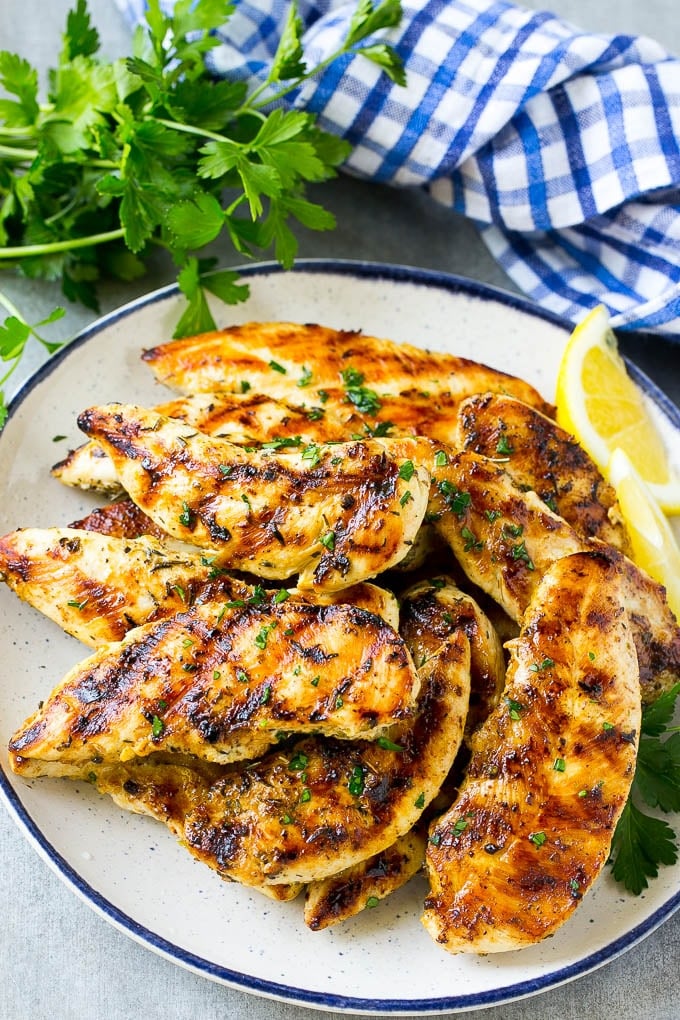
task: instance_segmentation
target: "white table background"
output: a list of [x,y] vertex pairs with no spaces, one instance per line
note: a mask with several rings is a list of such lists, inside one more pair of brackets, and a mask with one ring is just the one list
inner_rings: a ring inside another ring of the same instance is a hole
[[[0,807],[0,1020],[78,1020],[99,1015],[109,1020],[225,1020],[311,1020],[314,1012],[223,987],[166,962],[113,928],[69,891],[30,847],[7,814]],[[404,194],[346,179],[318,188],[318,198],[337,213],[339,228],[331,234],[300,234],[300,256],[345,257],[400,263],[454,272],[512,289],[504,275],[492,261],[470,225],[419,194]],[[680,1015],[680,911],[638,946],[596,972],[533,998],[475,1012],[479,1020],[676,1020]],[[676,0],[553,0],[552,10],[585,28],[611,33],[630,32],[653,35],[673,51],[680,54],[680,16]],[[43,69],[50,66],[61,45],[60,34],[72,0],[0,0],[0,47],[24,54]],[[626,341],[625,350],[680,404],[680,348],[658,341],[651,350]],[[55,285],[2,275],[0,286],[33,322],[62,300]],[[128,52],[128,32],[112,0],[88,0],[108,57]],[[159,262],[145,279],[130,285],[107,285],[102,292],[102,312],[172,279],[172,268]],[[91,312],[70,306],[62,334],[69,335],[92,320]],[[36,350],[13,382],[13,390],[43,358]],[[238,261],[231,253],[221,253],[223,265]],[[529,0],[524,5],[537,9],[551,5]]]

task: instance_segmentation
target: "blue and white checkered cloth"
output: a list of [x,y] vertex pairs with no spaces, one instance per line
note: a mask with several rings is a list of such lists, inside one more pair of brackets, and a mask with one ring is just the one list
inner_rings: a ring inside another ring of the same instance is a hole
[[[405,60],[407,87],[398,87],[362,56],[341,58],[287,100],[318,115],[320,126],[348,139],[354,148],[344,168],[351,173],[390,185],[427,187],[434,198],[476,221],[490,252],[519,287],[543,306],[573,321],[600,302],[608,306],[618,328],[642,328],[680,335],[680,61],[649,38],[584,33],[549,13],[535,13],[501,0],[405,0],[403,22],[386,36]],[[289,5],[287,0],[236,0],[236,10],[220,35],[221,45],[209,54],[211,71],[262,81],[276,47]],[[305,53],[316,63],[337,48],[356,5],[355,0],[301,0],[298,9],[306,27]],[[132,23],[142,19],[145,0],[116,0]]]

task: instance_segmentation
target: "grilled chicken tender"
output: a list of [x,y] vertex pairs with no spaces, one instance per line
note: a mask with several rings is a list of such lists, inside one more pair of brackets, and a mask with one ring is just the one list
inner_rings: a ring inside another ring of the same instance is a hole
[[389,741],[343,741],[316,735],[284,745],[258,760],[215,768],[208,763],[176,765],[163,760],[94,765],[88,775],[98,788],[129,810],[147,814],[165,823],[190,853],[228,880],[236,881],[282,899],[296,895],[300,882],[317,882],[383,853],[411,830],[437,792],[452,763],[461,740],[469,693],[469,642],[460,631],[450,637],[420,673],[421,685],[416,715],[391,729]]
[[176,616],[135,629],[120,644],[106,646],[69,671],[44,704],[14,735],[9,744],[13,769],[23,775],[87,775],[94,764],[142,758],[160,752],[223,763],[260,756],[284,733],[322,732],[345,739],[379,736],[389,725],[412,716],[420,681],[403,641],[393,629],[375,615],[348,605],[243,605],[204,603]]
[[[435,394],[413,388],[405,391],[382,394],[364,405],[355,393],[361,412],[350,400],[346,391],[337,389],[323,390],[323,403],[318,405],[279,400],[260,394],[200,393],[177,399],[154,408],[155,413],[180,420],[204,433],[240,445],[282,450],[299,448],[311,443],[347,442],[358,437],[383,436],[423,436],[457,448],[460,442],[457,414],[461,405],[461,395],[444,392]],[[70,453],[52,468],[52,474],[65,484],[114,496],[120,494],[122,488],[112,460],[99,444],[91,440]]]
[[[201,393],[176,399],[153,408],[155,413],[182,421],[207,435],[224,439],[238,446],[259,446],[268,444],[275,450],[294,449],[312,443],[344,442],[365,431],[364,422],[350,403],[330,408],[327,401],[321,407],[302,404],[302,390],[299,402],[293,403],[276,399],[260,394]],[[52,474],[64,484],[114,495],[121,491],[121,485],[112,460],[99,444],[91,440],[70,453],[52,468]]]
[[238,391],[244,379],[254,392],[265,393],[274,398],[299,402],[302,383],[306,400],[313,404],[322,404],[326,392],[344,385],[345,396],[359,408],[368,406],[376,414],[376,397],[412,391],[415,399],[419,393],[422,408],[437,394],[448,394],[459,399],[474,393],[493,391],[508,392],[548,413],[552,410],[533,387],[524,381],[464,358],[428,351],[414,346],[368,336],[356,331],[340,331],[314,324],[303,325],[284,322],[269,322],[240,325],[160,345],[145,351],[143,358],[159,381],[179,392]]
[[356,915],[365,909],[376,906],[379,900],[391,894],[408,882],[422,868],[425,856],[426,838],[424,831],[414,828],[381,852],[326,879],[310,883],[307,887],[305,897],[304,920],[308,927],[314,931],[322,930]]
[[474,736],[472,757],[458,798],[449,811],[431,828],[426,866],[432,887],[422,920],[433,938],[450,952],[488,953],[522,948],[550,936],[569,917],[607,862],[614,829],[629,793],[634,774],[641,711],[636,654],[619,585],[619,574],[608,560],[594,553],[573,555],[557,561],[543,579],[524,620],[520,637],[513,643],[504,701]]
[[460,590],[451,577],[441,576],[419,582],[402,594],[399,629],[417,666],[426,661],[449,635],[457,630],[462,630],[469,639],[471,647],[471,685],[470,706],[465,729],[468,737],[489,714],[499,701],[505,682],[505,662],[502,645],[491,622],[472,597]]
[[558,559],[582,551],[597,549],[618,571],[638,655],[643,703],[649,703],[680,680],[680,628],[666,600],[665,589],[616,549],[597,540],[584,540],[563,519],[552,512],[533,491],[522,492],[514,483],[502,466],[468,451],[449,458],[447,466],[436,467],[428,513],[435,527],[447,541],[469,579],[495,600],[514,621],[521,622],[525,610],[534,597],[542,577]]
[[299,588],[338,589],[366,579],[398,562],[406,555],[424,517],[429,491],[429,473],[426,466],[432,459],[431,443],[420,438],[376,439],[286,453],[267,451],[247,452],[223,440],[208,437],[179,422],[133,406],[116,404],[87,410],[78,418],[81,428],[100,443],[112,457],[118,476],[136,504],[171,535],[217,554],[220,566],[249,570],[265,578],[286,578],[297,573]]
[[556,513],[569,523],[578,534],[585,538],[595,537],[625,552],[629,551],[629,541],[624,527],[613,487],[608,484],[591,458],[575,440],[552,420],[526,404],[504,394],[483,394],[468,398],[459,409],[454,447],[504,461],[505,469],[515,483],[524,489],[530,488]]

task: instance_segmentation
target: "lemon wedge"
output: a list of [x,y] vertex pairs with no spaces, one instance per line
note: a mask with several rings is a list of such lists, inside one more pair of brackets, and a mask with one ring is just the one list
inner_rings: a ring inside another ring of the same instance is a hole
[[625,452],[636,470],[649,487],[658,504],[666,513],[680,514],[680,478],[673,470],[662,438],[646,406],[641,392],[628,374],[609,323],[608,311],[602,306],[597,306],[574,329],[567,343],[558,372],[556,396],[558,423],[572,433],[606,475],[612,452],[618,448]]
[[613,451],[608,467],[609,478],[616,491],[618,502],[630,536],[634,561],[653,578],[665,586],[669,605],[678,620],[680,620],[680,548],[669,522],[654,498],[649,488],[636,470],[627,454],[618,448]]

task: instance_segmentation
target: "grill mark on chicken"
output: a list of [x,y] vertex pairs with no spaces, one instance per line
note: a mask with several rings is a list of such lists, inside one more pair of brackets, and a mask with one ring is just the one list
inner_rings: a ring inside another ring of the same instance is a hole
[[[172,536],[218,552],[222,565],[251,570],[267,578],[284,578],[299,572],[299,587],[340,588],[369,577],[405,557],[425,512],[430,476],[421,462],[431,459],[430,441],[420,439],[372,440],[322,448],[305,459],[305,453],[246,452],[229,443],[187,431],[186,426],[136,407],[113,405],[86,411],[78,418],[82,428],[98,440],[111,454],[120,477],[136,504]],[[407,459],[417,465],[408,483],[399,474],[400,464]],[[351,507],[343,500],[349,493],[353,498]]]
[[[524,627],[512,647],[505,699],[474,736],[472,757],[456,803],[432,828],[426,857],[431,887],[422,921],[430,933],[449,952],[493,952],[520,948],[549,936],[568,918],[606,863],[615,825],[628,796],[634,774],[640,711],[637,659],[620,590],[620,576],[611,562],[595,553],[571,555],[556,562],[541,583],[536,599],[527,610]],[[583,691],[578,681],[593,674],[591,655],[597,663],[598,695]],[[565,767],[554,768],[558,758]]]
[[[93,760],[116,762],[163,751],[222,762],[256,757],[277,741],[281,728],[291,732],[321,731],[347,739],[380,733],[387,726],[411,716],[420,681],[401,638],[382,619],[349,605],[279,605],[231,607],[220,603],[207,603],[160,622],[137,628],[118,645],[108,645],[70,671],[34,716],[13,736],[9,746],[14,770],[26,775],[87,774]],[[300,655],[296,648],[321,646],[328,657],[322,667]]]

